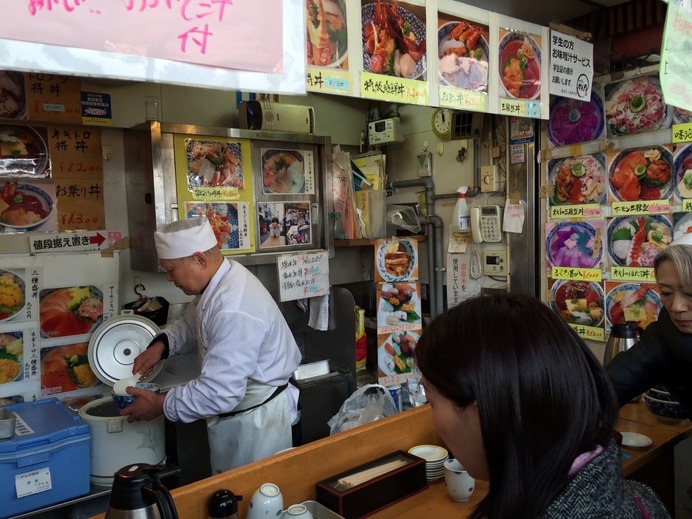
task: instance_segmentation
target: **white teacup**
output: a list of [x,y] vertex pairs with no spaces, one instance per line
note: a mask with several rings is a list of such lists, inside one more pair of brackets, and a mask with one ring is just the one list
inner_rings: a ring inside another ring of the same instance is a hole
[[250,501],[249,507],[246,519],[265,519],[269,517],[280,517],[283,510],[283,497],[278,486],[271,483],[264,483],[255,491]]
[[444,477],[445,483],[448,493],[452,499],[457,502],[464,502],[468,500],[473,493],[475,488],[475,478],[471,477],[458,460],[451,458],[444,462]]
[[285,519],[313,519],[313,515],[307,507],[303,504],[296,504],[289,507],[284,515]]

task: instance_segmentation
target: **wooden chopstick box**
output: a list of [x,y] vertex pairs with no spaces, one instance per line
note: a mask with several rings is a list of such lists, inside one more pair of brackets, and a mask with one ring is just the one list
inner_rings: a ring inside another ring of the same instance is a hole
[[[316,486],[316,500],[323,505],[347,519],[355,519],[367,516],[385,507],[423,490],[428,487],[425,468],[425,460],[419,457],[403,451],[396,451],[388,455],[318,482]],[[351,479],[357,482],[362,472],[373,469],[377,473],[377,467],[400,460],[404,464],[399,467],[349,488],[345,488],[343,481]]]

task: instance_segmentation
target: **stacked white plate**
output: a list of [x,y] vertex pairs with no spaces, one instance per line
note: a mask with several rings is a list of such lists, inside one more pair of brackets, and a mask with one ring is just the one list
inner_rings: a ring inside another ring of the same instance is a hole
[[426,460],[426,478],[428,482],[432,482],[441,478],[444,476],[444,463],[448,458],[448,451],[440,446],[430,445],[418,445],[409,449],[408,453],[415,455]]

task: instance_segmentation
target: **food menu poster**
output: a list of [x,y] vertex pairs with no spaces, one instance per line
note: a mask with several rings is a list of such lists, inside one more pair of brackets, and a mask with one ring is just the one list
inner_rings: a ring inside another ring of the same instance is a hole
[[184,219],[193,218],[203,215],[208,217],[223,253],[228,255],[255,252],[255,222],[252,216],[254,207],[253,178],[250,151],[250,141],[243,139],[226,139],[217,137],[176,135],[174,137],[174,153],[175,159],[177,192],[179,207],[179,218]]
[[385,386],[403,383],[413,375],[415,364],[413,352],[422,331],[421,285],[417,282],[418,276],[418,240],[407,238],[378,239],[375,243],[375,252],[377,305],[378,381]]
[[89,400],[107,389],[101,384],[91,368],[88,358],[88,345],[90,337],[100,325],[118,314],[118,255],[105,259],[99,254],[83,254],[70,256],[70,269],[65,269],[65,259],[52,253],[20,258],[0,257],[0,400],[5,403],[32,401],[52,396],[67,400]]
[[81,80],[76,77],[54,74],[31,73],[3,70],[0,75],[0,119],[35,120],[76,124],[81,123]]
[[490,68],[490,31],[488,23],[488,12],[475,8],[464,11],[464,17],[449,15],[443,12],[438,12],[437,29],[437,65],[439,89],[439,105],[452,108],[467,110],[486,111]]
[[360,59],[360,36],[359,25],[360,13],[357,5],[352,4],[349,6],[346,0],[308,0],[304,3],[306,26],[305,50],[306,60],[306,90],[316,92],[349,95],[353,93],[355,76],[353,63]]

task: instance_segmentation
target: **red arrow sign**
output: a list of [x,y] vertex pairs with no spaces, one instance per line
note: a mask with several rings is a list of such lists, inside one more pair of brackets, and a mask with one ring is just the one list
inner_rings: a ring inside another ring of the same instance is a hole
[[89,239],[89,243],[92,244],[96,244],[98,248],[104,242],[106,238],[104,236],[97,232],[95,236],[90,236]]

